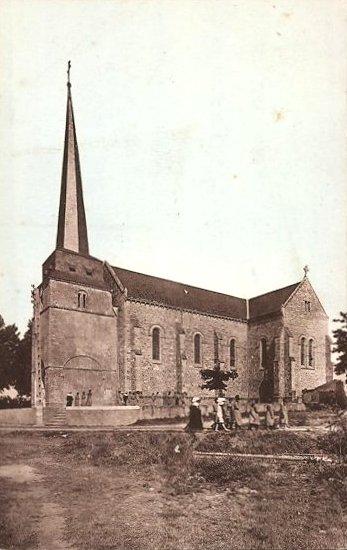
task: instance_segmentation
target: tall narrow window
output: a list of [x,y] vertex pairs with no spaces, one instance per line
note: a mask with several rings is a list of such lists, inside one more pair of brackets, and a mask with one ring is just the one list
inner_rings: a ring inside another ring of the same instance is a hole
[[308,358],[309,366],[312,367],[314,366],[314,343],[313,339],[310,339],[308,345]]
[[201,362],[201,335],[199,334],[195,334],[194,339],[194,363],[196,364],[200,364]]
[[152,359],[155,360],[159,361],[160,359],[160,330],[158,327],[154,327],[152,331]]
[[86,308],[87,300],[87,296],[86,292],[83,291],[79,291],[78,294],[78,308],[80,309],[84,309]]
[[304,337],[302,337],[300,341],[300,361],[302,366],[306,365],[305,364],[306,348],[306,341]]
[[230,342],[230,368],[234,369],[236,366],[236,344],[235,339],[231,339]]
[[262,338],[260,342],[260,367],[262,368],[266,368],[267,360],[267,343],[266,338]]
[[311,302],[306,300],[305,299],[304,305],[305,303],[305,312],[307,312],[307,313],[311,311]]

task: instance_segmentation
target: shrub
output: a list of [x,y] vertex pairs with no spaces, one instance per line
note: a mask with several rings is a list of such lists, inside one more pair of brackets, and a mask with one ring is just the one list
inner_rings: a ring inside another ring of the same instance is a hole
[[69,434],[61,447],[61,451],[68,454],[71,458],[91,462],[95,465],[115,465],[120,466],[125,464],[133,468],[142,465],[151,465],[159,462],[159,441],[158,434],[148,433],[122,432],[118,433],[91,434]]
[[31,401],[30,397],[24,396],[11,397],[9,396],[0,396],[0,409],[26,408],[30,407],[31,405]]
[[[67,454],[72,458],[76,458],[79,460],[91,461],[95,464],[126,465],[130,467],[134,467],[142,465],[163,464],[169,465],[174,458],[178,456],[186,461],[191,454],[191,437],[187,434],[172,434],[149,432],[140,433],[138,432],[113,432],[115,433],[93,434],[82,433],[76,434],[69,434],[62,444],[59,451]],[[179,446],[179,452],[173,451],[178,444]]]
[[155,466],[160,469],[166,485],[172,494],[182,494],[190,491],[192,486],[197,486],[197,481],[194,468],[192,436],[184,433],[173,434],[146,432],[142,433],[136,432],[117,432],[119,433],[93,434],[69,434],[57,451],[71,458],[71,460],[89,462],[95,466],[105,466],[112,467],[126,466],[128,470],[135,472]]

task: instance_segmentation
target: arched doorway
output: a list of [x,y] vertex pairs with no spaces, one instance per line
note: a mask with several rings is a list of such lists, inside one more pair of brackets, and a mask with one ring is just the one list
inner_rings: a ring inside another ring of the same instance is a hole
[[267,339],[264,336],[260,341],[260,366],[263,372],[263,378],[260,384],[259,389],[259,398],[261,402],[272,402],[274,398],[274,373],[273,362],[270,360],[269,355],[271,356],[271,350],[268,345]]
[[260,384],[259,389],[259,396],[260,402],[265,403],[273,402],[274,398],[274,376],[273,367],[271,368],[267,367],[264,371],[263,378]]
[[102,392],[102,372],[100,364],[93,358],[85,355],[79,355],[71,358],[64,364],[62,373],[63,377],[62,385],[64,389],[64,394],[71,390],[74,394],[78,391],[81,396],[83,390],[86,394],[91,388],[93,396],[93,402],[96,403],[100,402],[101,395],[98,394]]

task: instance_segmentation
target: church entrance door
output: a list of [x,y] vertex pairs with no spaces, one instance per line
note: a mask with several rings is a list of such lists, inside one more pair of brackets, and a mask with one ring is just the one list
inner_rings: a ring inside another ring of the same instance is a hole
[[273,368],[269,368],[264,369],[264,374],[263,379],[259,387],[259,396],[260,402],[265,403],[273,402],[274,398],[274,375]]

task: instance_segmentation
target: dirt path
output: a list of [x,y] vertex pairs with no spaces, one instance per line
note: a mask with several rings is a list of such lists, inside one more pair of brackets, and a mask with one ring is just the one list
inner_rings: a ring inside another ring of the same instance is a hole
[[40,517],[38,527],[38,545],[34,550],[74,550],[64,539],[65,525],[64,515],[62,507],[58,504],[53,502],[52,496],[43,482],[43,478],[37,469],[27,464],[11,464],[9,465],[4,465],[0,467],[0,478],[6,478],[19,484],[26,483],[28,488],[28,496],[33,506],[40,510]]

